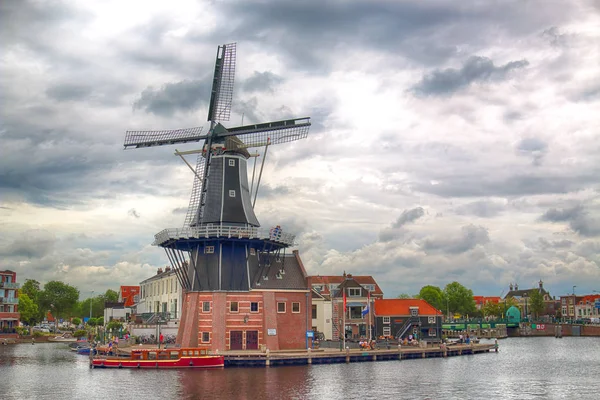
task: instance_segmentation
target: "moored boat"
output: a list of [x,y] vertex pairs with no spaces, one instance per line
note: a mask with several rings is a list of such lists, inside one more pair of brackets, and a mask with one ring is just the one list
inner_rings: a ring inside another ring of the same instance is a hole
[[73,337],[72,333],[67,332],[62,335],[49,338],[48,337],[48,341],[53,342],[77,342],[77,338]]
[[117,356],[97,355],[90,358],[90,366],[93,368],[140,368],[163,369],[186,368],[211,368],[224,367],[224,357],[220,355],[214,355],[208,354],[208,350],[204,348],[170,348],[166,349],[146,348],[140,349],[132,349],[130,354],[126,357],[122,356]]

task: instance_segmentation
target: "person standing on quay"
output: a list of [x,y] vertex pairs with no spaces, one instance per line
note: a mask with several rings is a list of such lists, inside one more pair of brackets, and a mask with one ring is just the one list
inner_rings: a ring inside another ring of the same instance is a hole
[[161,333],[159,337],[159,348],[161,348],[161,346],[164,340],[164,337],[162,333]]

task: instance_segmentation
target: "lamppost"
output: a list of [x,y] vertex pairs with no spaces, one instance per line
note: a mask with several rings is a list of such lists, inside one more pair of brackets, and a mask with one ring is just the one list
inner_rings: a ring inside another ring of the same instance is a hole
[[92,308],[93,298],[94,290],[91,291],[90,304],[90,317],[89,317],[91,320],[92,316]]

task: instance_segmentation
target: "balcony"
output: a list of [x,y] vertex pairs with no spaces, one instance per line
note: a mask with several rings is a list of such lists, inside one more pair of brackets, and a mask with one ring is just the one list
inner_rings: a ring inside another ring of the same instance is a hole
[[19,304],[19,302],[18,298],[8,297],[2,297],[4,298],[0,298],[0,304]]
[[19,289],[20,287],[20,283],[10,282],[0,282],[0,288],[9,289]]
[[15,321],[20,319],[20,314],[17,312],[0,312],[0,320],[15,320]]

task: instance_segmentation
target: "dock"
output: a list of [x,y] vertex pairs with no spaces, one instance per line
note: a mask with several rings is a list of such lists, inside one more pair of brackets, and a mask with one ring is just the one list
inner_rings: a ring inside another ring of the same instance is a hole
[[221,354],[225,356],[225,367],[260,367],[296,365],[327,364],[361,362],[368,362],[447,357],[480,354],[498,350],[497,344],[492,343],[484,344],[465,344],[420,348],[422,347],[405,346],[387,349],[367,350],[352,349],[340,350],[329,349],[262,352],[248,351],[228,351]]

